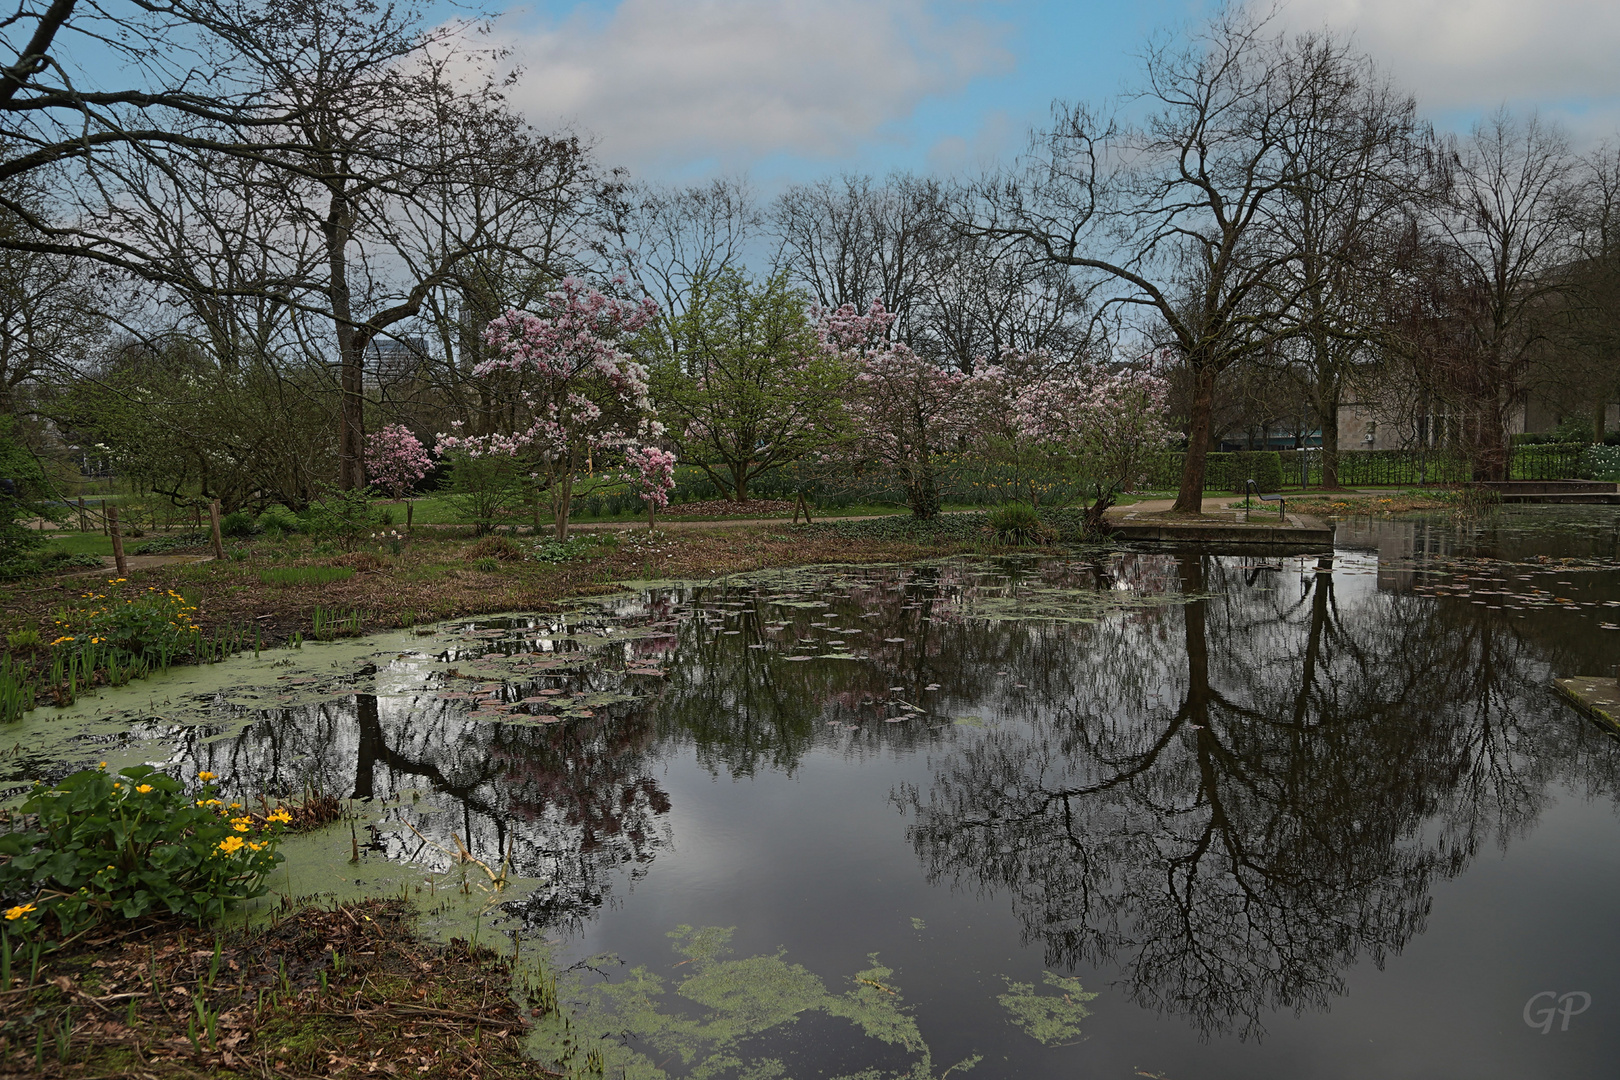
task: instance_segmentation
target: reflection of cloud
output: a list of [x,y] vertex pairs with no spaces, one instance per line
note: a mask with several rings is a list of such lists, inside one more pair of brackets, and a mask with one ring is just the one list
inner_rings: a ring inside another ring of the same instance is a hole
[[572,122],[601,137],[607,158],[637,165],[718,158],[728,166],[776,152],[819,157],[847,154],[892,122],[906,117],[926,96],[958,89],[973,77],[1005,67],[1010,61],[993,26],[938,0],[623,0],[606,21],[576,16],[530,29],[506,23],[496,32],[525,71],[511,98],[537,126]]
[[1604,99],[1620,95],[1620,67],[1613,59],[1620,37],[1620,5],[1610,0],[1546,0],[1531,6],[1516,0],[1291,0],[1282,13],[1288,25],[1302,29],[1324,26],[1355,32],[1357,44],[1388,66],[1395,77],[1416,92],[1423,106],[1444,109],[1490,108],[1503,101],[1540,102]]

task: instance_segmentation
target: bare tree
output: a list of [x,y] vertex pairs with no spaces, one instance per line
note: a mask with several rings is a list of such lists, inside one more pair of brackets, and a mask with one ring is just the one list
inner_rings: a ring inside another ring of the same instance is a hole
[[1200,513],[1216,383],[1222,371],[1293,331],[1279,322],[1296,297],[1280,271],[1292,253],[1271,228],[1299,171],[1289,139],[1303,88],[1285,74],[1290,60],[1285,44],[1240,10],[1227,9],[1180,47],[1159,43],[1147,51],[1142,99],[1151,109],[1145,124],[1133,127],[1099,117],[1086,107],[1058,103],[1051,128],[1038,136],[1027,161],[982,186],[976,229],[986,236],[1027,239],[1051,261],[1103,282],[1102,304],[1144,314],[1143,333],[1166,328],[1192,379],[1186,460],[1174,511]]
[[1444,197],[1434,204],[1426,220],[1438,251],[1428,264],[1444,297],[1435,307],[1447,326],[1431,328],[1427,361],[1460,413],[1453,438],[1469,457],[1477,479],[1505,480],[1508,470],[1508,425],[1513,411],[1523,406],[1527,385],[1546,356],[1553,321],[1562,317],[1563,300],[1570,287],[1566,271],[1577,250],[1576,164],[1563,133],[1534,116],[1520,119],[1503,109],[1477,124],[1468,139],[1443,141],[1438,162]]
[[896,316],[892,333],[910,344],[931,256],[944,223],[939,207],[940,191],[937,182],[898,173],[881,183],[866,175],[848,175],[793,187],[782,193],[771,210],[770,227],[778,244],[777,264],[822,308],[835,309],[848,303],[863,311],[875,300]]
[[663,346],[672,353],[680,348],[671,328],[684,317],[694,290],[745,264],[751,244],[759,239],[764,220],[748,182],[741,178],[718,178],[703,185],[679,187],[632,183],[619,173],[602,186],[603,224],[597,246],[602,262],[609,268],[622,268],[632,283],[658,303]]
[[1312,33],[1293,40],[1278,75],[1298,88],[1286,95],[1293,115],[1283,129],[1283,143],[1293,163],[1294,181],[1285,188],[1277,221],[1282,249],[1294,255],[1279,266],[1280,294],[1298,298],[1283,319],[1298,331],[1279,351],[1298,365],[1312,386],[1312,406],[1323,437],[1322,485],[1338,487],[1339,442],[1338,413],[1349,383],[1367,379],[1381,352],[1377,347],[1384,328],[1379,300],[1391,272],[1392,241],[1414,205],[1425,198],[1415,100],[1392,89],[1365,58],[1354,55],[1340,41]]

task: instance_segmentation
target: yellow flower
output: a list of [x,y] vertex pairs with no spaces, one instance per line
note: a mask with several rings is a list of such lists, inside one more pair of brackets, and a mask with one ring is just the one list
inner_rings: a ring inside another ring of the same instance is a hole
[[98,769],[105,770],[107,766],[107,761],[102,761],[98,763]]
[[263,842],[248,841],[248,846],[252,851],[257,852],[261,851],[265,848],[266,844]]
[[248,824],[238,822],[233,824],[233,829],[238,832],[248,832],[250,827]]
[[136,791],[140,794],[145,794],[154,790],[152,786],[147,784],[142,784],[137,786]]
[[225,854],[229,855],[233,854],[242,848],[245,842],[238,836],[231,835],[227,837],[218,844],[218,849]]
[[14,921],[23,917],[36,910],[36,905],[32,903],[12,907],[5,912],[5,919],[9,921]]
[[279,807],[265,818],[267,822],[284,823],[290,823],[291,817],[288,811],[283,807]]
[[212,781],[217,778],[216,774],[210,771],[204,770],[198,773],[198,779],[204,782]]

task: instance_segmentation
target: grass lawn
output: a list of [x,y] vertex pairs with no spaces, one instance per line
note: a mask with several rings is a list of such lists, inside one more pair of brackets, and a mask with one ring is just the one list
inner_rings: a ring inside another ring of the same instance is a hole
[[[74,554],[89,554],[101,556],[111,556],[113,552],[111,538],[98,532],[84,532],[68,532],[46,533],[49,542],[40,551],[64,551]],[[126,548],[143,542],[139,540],[126,539]]]

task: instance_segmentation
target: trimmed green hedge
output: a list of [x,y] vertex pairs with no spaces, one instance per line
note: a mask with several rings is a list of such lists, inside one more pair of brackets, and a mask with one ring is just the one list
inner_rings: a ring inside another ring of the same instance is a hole
[[[1282,455],[1277,451],[1246,451],[1242,452],[1211,452],[1206,455],[1204,491],[1241,493],[1247,479],[1253,479],[1261,492],[1269,493],[1280,490],[1283,480]],[[1150,471],[1147,487],[1159,490],[1173,490],[1179,487],[1186,455],[1184,451],[1162,454]],[[1295,476],[1291,482],[1298,483]]]

